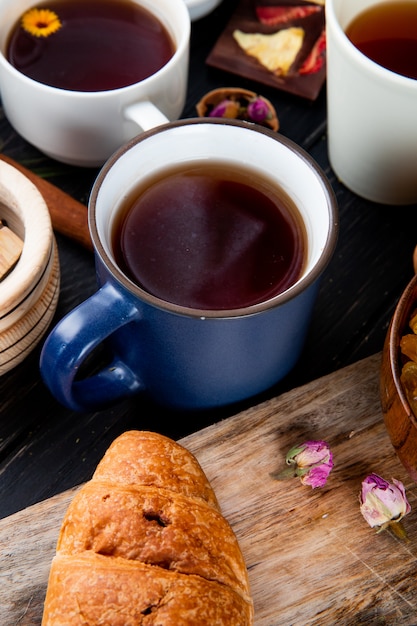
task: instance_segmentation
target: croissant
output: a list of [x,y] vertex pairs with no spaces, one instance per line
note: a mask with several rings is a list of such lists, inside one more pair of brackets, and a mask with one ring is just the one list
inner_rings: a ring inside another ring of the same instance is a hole
[[124,433],[113,442],[99,464],[91,480],[78,491],[69,506],[61,527],[55,556],[52,561],[44,607],[42,626],[248,626],[253,624],[253,604],[250,594],[247,570],[238,542],[229,524],[222,515],[215,495],[196,458],[182,446],[168,438],[152,432],[130,431]]

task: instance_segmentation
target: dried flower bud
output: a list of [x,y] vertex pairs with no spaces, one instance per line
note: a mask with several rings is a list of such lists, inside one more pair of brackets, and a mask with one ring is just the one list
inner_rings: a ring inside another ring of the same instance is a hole
[[293,448],[287,453],[286,462],[289,465],[296,465],[296,475],[301,477],[301,482],[305,485],[309,485],[313,488],[324,486],[333,467],[333,456],[328,445],[325,441],[307,441],[301,445]]
[[333,456],[328,444],[324,441],[308,441],[290,449],[286,456],[286,462],[291,468],[271,475],[280,480],[292,477],[300,477],[302,484],[309,485],[313,488],[321,487],[325,485],[328,477],[333,467]]
[[240,108],[238,103],[235,101],[226,99],[221,102],[214,107],[210,113],[208,117],[220,117],[225,118],[234,119],[238,118]]
[[249,119],[255,122],[259,123],[264,121],[271,115],[267,103],[263,99],[258,97],[248,103],[247,111]]
[[360,510],[364,518],[372,528],[377,528],[379,532],[394,523],[398,523],[406,515],[410,512],[411,508],[406,496],[405,489],[402,483],[395,479],[390,483],[373,472],[365,478],[362,483],[362,488],[359,496],[360,504]]

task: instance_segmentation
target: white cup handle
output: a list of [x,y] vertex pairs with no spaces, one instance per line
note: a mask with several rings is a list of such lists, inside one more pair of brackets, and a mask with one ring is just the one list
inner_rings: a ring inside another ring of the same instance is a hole
[[169,122],[168,118],[150,101],[141,101],[130,105],[124,109],[124,114],[125,118],[131,120],[136,124],[144,131],[151,129]]

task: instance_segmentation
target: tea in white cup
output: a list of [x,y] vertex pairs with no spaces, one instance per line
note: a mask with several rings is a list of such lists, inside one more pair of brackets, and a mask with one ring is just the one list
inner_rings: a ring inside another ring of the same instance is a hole
[[410,0],[403,1],[388,1],[371,6],[358,14],[349,24],[346,30],[347,36],[358,49],[370,59],[389,70],[409,78],[417,79],[417,2]]
[[58,88],[76,91],[105,91],[125,87],[144,80],[161,69],[175,53],[175,45],[168,31],[157,17],[140,5],[130,0],[51,0],[27,10],[15,25],[8,39],[6,53],[7,59],[17,70],[36,81]]

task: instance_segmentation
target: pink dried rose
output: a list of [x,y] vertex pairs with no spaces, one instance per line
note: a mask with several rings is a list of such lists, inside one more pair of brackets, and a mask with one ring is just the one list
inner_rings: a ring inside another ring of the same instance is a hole
[[247,110],[248,118],[255,122],[262,122],[270,116],[270,112],[268,106],[266,102],[260,98],[256,98],[248,103]]
[[407,499],[405,489],[402,482],[393,478],[392,484],[373,472],[362,481],[362,487],[359,496],[360,506],[360,510],[364,518],[370,526],[380,532],[388,528],[401,538],[407,537],[401,523],[402,518],[411,511],[411,507]]
[[230,99],[225,99],[212,108],[209,114],[209,117],[219,117],[233,119],[246,119],[255,122],[260,123],[271,118],[272,116],[270,110],[266,101],[259,97],[256,97],[244,103],[242,101]]
[[289,469],[273,474],[273,478],[284,479],[292,477],[299,477],[303,485],[310,485],[313,489],[324,486],[333,467],[333,456],[329,446],[326,442],[321,440],[317,441],[310,440],[305,442],[290,449],[286,456],[286,462],[290,467]]
[[234,119],[238,118],[240,111],[240,107],[238,102],[231,100],[226,99],[221,102],[215,106],[209,114],[209,117],[220,117],[225,118]]

